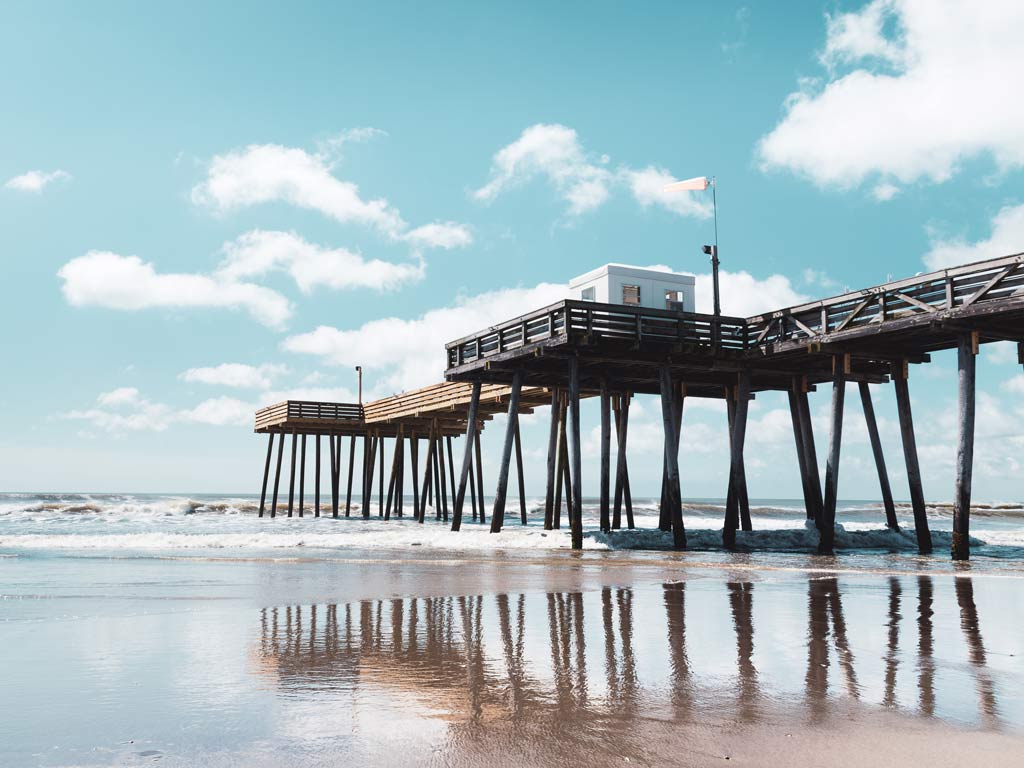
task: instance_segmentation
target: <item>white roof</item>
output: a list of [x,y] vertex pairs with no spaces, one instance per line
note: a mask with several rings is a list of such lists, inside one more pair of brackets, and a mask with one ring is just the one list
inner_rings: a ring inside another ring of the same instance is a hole
[[691,285],[695,284],[695,277],[690,274],[684,274],[656,269],[646,268],[614,263],[609,263],[574,278],[569,283],[570,288],[574,288],[584,284],[609,275],[647,279],[676,284]]

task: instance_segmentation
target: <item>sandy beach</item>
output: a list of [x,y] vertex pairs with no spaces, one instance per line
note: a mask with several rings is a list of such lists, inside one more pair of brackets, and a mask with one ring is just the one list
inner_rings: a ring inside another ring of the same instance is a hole
[[160,764],[167,765],[576,765],[583,754],[592,765],[975,765],[1011,763],[1024,749],[1024,656],[1019,631],[1024,615],[1020,572],[997,561],[956,567],[945,558],[869,551],[826,559],[804,552],[744,553],[493,549],[466,552],[419,546],[330,549],[301,546],[170,549],[14,547],[7,539],[0,562],[3,598],[0,762],[6,765],[89,766]]

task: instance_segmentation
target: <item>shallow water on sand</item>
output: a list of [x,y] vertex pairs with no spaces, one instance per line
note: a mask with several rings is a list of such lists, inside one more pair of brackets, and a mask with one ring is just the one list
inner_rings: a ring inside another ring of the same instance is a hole
[[1024,580],[1013,569],[953,565],[943,558],[871,553],[822,558],[804,553],[465,551],[402,549],[84,550],[6,549],[0,560],[0,764],[5,765],[393,765],[710,765],[725,762],[756,765],[1012,764],[1024,749]]

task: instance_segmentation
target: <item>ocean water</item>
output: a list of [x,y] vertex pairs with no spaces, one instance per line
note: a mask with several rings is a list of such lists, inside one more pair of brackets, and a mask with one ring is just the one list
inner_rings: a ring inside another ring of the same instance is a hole
[[[564,515],[560,531],[542,530],[543,499],[527,499],[528,525],[521,525],[518,498],[507,500],[505,529],[498,535],[489,534],[489,526],[472,522],[467,504],[462,532],[453,533],[428,510],[425,525],[412,521],[412,499],[405,499],[405,517],[384,521],[373,504],[366,520],[355,502],[350,517],[331,518],[328,500],[321,499],[322,517],[315,518],[308,498],[304,517],[288,517],[283,504],[276,518],[257,518],[258,498],[246,496],[40,493],[36,494],[0,494],[0,552],[84,550],[150,551],[212,549],[242,552],[263,550],[423,547],[466,551],[504,549],[558,549],[570,547],[568,525]],[[846,500],[837,507],[837,551],[870,563],[870,556],[917,552],[912,512],[908,503],[896,505],[901,531],[886,530],[880,502]],[[750,501],[754,531],[737,533],[738,549],[751,552],[809,553],[815,550],[819,535],[807,522],[801,501],[758,499]],[[972,561],[1006,569],[1024,561],[1024,505],[1018,503],[976,504],[971,511]],[[622,530],[606,535],[598,532],[597,499],[584,499],[585,550],[665,549],[671,546],[671,536],[657,530],[657,502],[651,498],[634,501],[636,531]],[[684,503],[684,519],[690,551],[721,552],[722,500],[692,500]],[[948,557],[952,527],[951,504],[932,504],[927,509],[936,558]]]

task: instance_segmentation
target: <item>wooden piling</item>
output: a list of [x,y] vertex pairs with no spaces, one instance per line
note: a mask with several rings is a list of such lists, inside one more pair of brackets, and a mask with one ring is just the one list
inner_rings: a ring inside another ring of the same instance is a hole
[[676,415],[677,409],[675,401],[670,367],[666,364],[659,367],[659,374],[664,434],[664,456],[666,499],[673,538],[673,546],[677,549],[684,549],[686,545],[686,538],[681,511],[681,495],[678,462],[678,444],[679,434]]
[[363,484],[362,488],[363,500],[361,512],[363,518],[370,518],[370,504],[372,496],[374,472],[374,466],[377,444],[377,436],[371,438],[367,435],[364,439]]
[[283,448],[285,437],[284,430],[279,433],[278,450],[277,455],[275,476],[271,509],[271,518],[276,517],[279,489],[283,452]]
[[[467,424],[462,462],[452,519],[452,531],[459,531],[461,526],[463,509],[467,484],[471,471],[472,455],[474,440],[476,434],[480,395],[482,386],[481,382],[477,381],[473,383],[471,398],[467,418]],[[473,500],[474,512],[473,516],[476,520],[475,497]]]
[[491,533],[497,533],[501,531],[504,520],[504,515],[508,482],[509,467],[513,448],[515,428],[518,421],[518,412],[521,389],[521,372],[517,370],[513,374],[509,399],[509,405],[505,437],[499,472],[498,480],[491,520]]
[[438,468],[440,479],[441,518],[444,522],[448,522],[449,516],[447,477],[445,469],[445,448],[444,437],[439,430],[437,438],[437,456]]
[[555,493],[558,441],[558,427],[559,393],[557,389],[552,389],[552,395],[547,458],[546,471],[546,483],[544,517],[544,530],[551,530],[553,526],[553,510]]
[[567,416],[568,394],[563,392],[559,406],[559,432],[557,444],[556,491],[553,512],[553,529],[560,529],[562,499],[564,494],[568,514],[571,520],[571,481],[569,475],[569,463],[567,443]]
[[410,436],[410,453],[411,463],[410,467],[411,473],[413,496],[413,506],[414,520],[419,522],[421,518],[420,513],[419,484],[419,462],[418,460],[419,438],[414,431]]
[[797,395],[801,425],[801,429],[805,454],[805,462],[813,506],[813,519],[819,527],[823,512],[822,493],[819,470],[813,431],[813,423],[811,418],[807,393],[806,389],[802,385]]
[[600,405],[601,423],[600,446],[600,498],[599,525],[602,532],[609,533],[611,529],[610,508],[610,460],[611,418],[610,395],[606,381],[602,379],[600,387]]
[[477,487],[479,514],[479,522],[482,524],[486,522],[484,499],[484,491],[483,468],[481,452],[481,437],[478,430],[475,437],[474,455],[474,459],[477,482]]
[[524,468],[523,463],[519,420],[517,414],[514,436],[514,444],[516,460],[520,510],[521,514],[521,525],[528,525],[525,489]]
[[434,447],[433,436],[433,427],[428,431],[427,442],[427,449],[421,493],[419,522],[423,523],[425,518],[427,503],[430,498],[431,482],[433,466],[433,451]]
[[814,520],[814,506],[810,489],[810,484],[806,462],[806,450],[804,444],[796,388],[796,382],[794,379],[794,386],[789,389],[788,395],[795,446],[807,520]]
[[569,435],[571,446],[571,459],[572,509],[570,515],[572,549],[582,549],[583,539],[582,512],[582,462],[581,439],[579,363],[577,357],[571,357],[569,361],[569,413],[572,425]]
[[340,436],[336,438],[334,434],[328,434],[330,469],[331,502],[332,512],[332,517],[336,519],[339,515],[339,490],[337,458],[337,453],[340,449]]
[[[750,370],[744,369],[739,372],[735,392],[736,407],[733,427],[730,438],[730,476],[737,478],[741,476],[747,417],[750,395]],[[735,547],[735,534],[738,527],[738,504],[734,502],[731,508],[727,505],[725,524],[723,528],[723,544],[728,548]]]
[[826,477],[824,493],[824,504],[818,551],[819,554],[832,555],[834,550],[835,523],[838,489],[839,467],[842,436],[845,389],[848,357],[844,355],[833,357],[833,385],[828,456],[826,462]]
[[899,365],[893,380],[897,403],[907,476],[915,523],[915,532],[920,554],[929,554],[933,549],[927,519],[924,495],[918,458],[909,393],[907,364]]
[[382,518],[384,514],[385,498],[384,486],[385,466],[385,438],[381,435],[378,440],[379,454],[378,487],[378,517]]
[[[738,506],[740,526],[743,531],[752,531],[752,526],[747,485],[745,473],[745,460],[741,459],[738,476],[734,478],[730,475],[730,490],[734,496],[734,503]],[[729,398],[727,402],[727,415],[729,424],[730,436],[734,427],[736,404],[735,399]]]
[[[456,490],[453,453],[452,444],[452,437],[449,435],[445,437],[446,452],[446,456],[448,471],[448,485],[450,492],[451,507],[453,510]],[[449,520],[446,516],[445,521]]]
[[[347,483],[345,513],[346,518],[350,517],[352,492],[353,488],[353,481],[355,454],[356,437],[353,434],[350,438],[349,451],[349,461]],[[338,460],[340,463],[340,441],[341,437],[339,434],[338,439],[338,447],[339,453]]]
[[318,433],[315,438],[315,488],[314,495],[315,517],[320,517],[320,496],[321,474],[321,437]]
[[970,555],[969,528],[972,480],[975,421],[975,394],[977,335],[973,333],[961,336],[958,342],[958,442],[956,462],[956,477],[954,493],[953,528],[951,555],[954,560],[968,560]]
[[304,482],[306,463],[306,435],[304,432],[301,437],[300,469],[299,496],[298,517],[304,517]]
[[390,520],[392,505],[397,488],[398,480],[398,466],[400,455],[400,438],[396,438],[395,447],[393,452],[392,463],[388,483],[388,487],[383,516],[385,520]]
[[297,435],[295,430],[293,430],[291,444],[291,457],[289,487],[288,516],[290,519],[293,515],[295,480],[296,462],[297,448]]
[[[472,519],[475,523],[478,519],[478,507],[477,502],[475,461],[472,458],[471,452],[471,461],[469,475],[469,494],[471,501],[472,515]],[[470,450],[470,446],[467,446],[467,450]],[[471,443],[476,441],[470,441]]]
[[272,455],[274,438],[272,432],[269,437],[265,463],[265,469],[261,488],[261,492],[258,517],[262,518],[264,515],[265,501]]
[[880,485],[880,489],[886,516],[887,527],[893,530],[899,530],[897,518],[883,451],[868,382],[861,381],[858,385],[868,432]]
[[440,521],[442,513],[442,502],[441,483],[443,476],[439,466],[441,466],[439,454],[443,449],[436,420],[435,422],[435,430],[433,438],[433,450],[432,454],[433,466],[432,488],[434,496],[434,505],[435,519]]
[[[616,399],[615,422],[617,443],[616,472],[613,512],[611,526],[613,530],[621,528],[621,512],[626,482],[626,454],[628,427],[628,417],[631,394],[627,392]],[[630,523],[629,528],[633,527]]]

